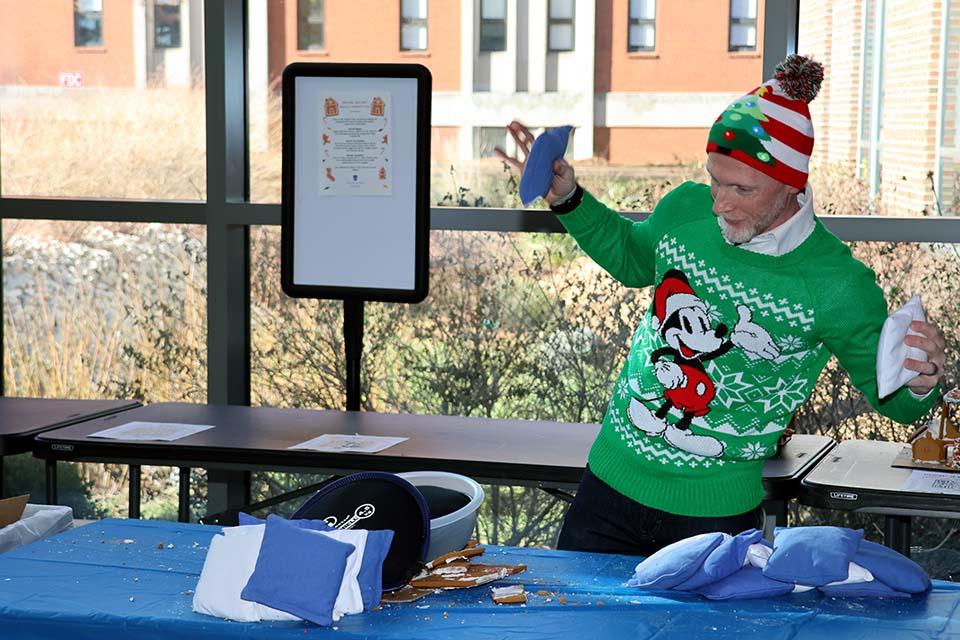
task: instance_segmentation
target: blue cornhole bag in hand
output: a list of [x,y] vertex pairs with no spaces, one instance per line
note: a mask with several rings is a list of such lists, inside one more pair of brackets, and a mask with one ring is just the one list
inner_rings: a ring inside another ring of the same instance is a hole
[[766,577],[762,569],[749,565],[718,581],[704,586],[696,592],[711,600],[748,599],[783,596],[791,593],[796,585],[786,582],[782,582]]
[[728,577],[738,571],[744,566],[748,548],[753,544],[759,543],[762,539],[762,531],[751,529],[723,541],[708,555],[700,567],[686,580],[675,587],[676,590],[689,591],[696,591],[702,587]]
[[549,129],[535,139],[526,162],[519,188],[519,195],[524,206],[528,206],[538,198],[547,196],[553,179],[553,163],[563,157],[567,147],[569,135],[574,127],[568,125]]
[[847,580],[849,573],[849,566],[863,538],[863,531],[829,526],[812,526],[810,527],[782,528],[775,531],[774,549],[763,572],[766,577],[779,581],[819,587],[828,583]]
[[927,574],[917,563],[894,550],[882,545],[866,540],[862,540],[852,561],[873,573],[874,581],[880,581],[896,592],[904,592],[910,594],[916,594],[928,591],[933,586]]
[[651,589],[671,589],[684,582],[697,572],[708,556],[729,536],[720,532],[697,535],[678,541],[661,549],[638,564],[634,576],[628,581],[627,586]]
[[294,615],[319,625],[328,626],[332,624],[332,615],[345,570],[348,556],[355,550],[353,546],[296,526],[279,517],[269,517],[267,521],[255,569],[241,593],[241,599],[259,603]]

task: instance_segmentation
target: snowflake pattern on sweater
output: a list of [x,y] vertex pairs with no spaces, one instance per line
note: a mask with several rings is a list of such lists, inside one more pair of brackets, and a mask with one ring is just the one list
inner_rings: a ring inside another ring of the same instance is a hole
[[663,274],[654,291],[654,303],[635,334],[627,368],[612,401],[610,415],[623,442],[640,455],[665,465],[701,466],[707,458],[763,459],[772,454],[775,441],[796,409],[805,401],[812,385],[809,366],[825,356],[823,344],[810,339],[816,316],[806,299],[744,283],[742,279],[719,271],[678,238],[669,234],[662,237],[656,247],[658,272]]

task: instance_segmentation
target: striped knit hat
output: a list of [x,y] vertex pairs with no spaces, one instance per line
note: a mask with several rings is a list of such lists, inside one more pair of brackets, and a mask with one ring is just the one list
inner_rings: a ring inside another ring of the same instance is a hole
[[808,104],[816,97],[823,79],[823,65],[809,58],[793,54],[778,65],[773,78],[728,106],[711,127],[706,148],[707,152],[723,153],[792,187],[803,189],[807,183],[809,158],[813,150],[814,134]]

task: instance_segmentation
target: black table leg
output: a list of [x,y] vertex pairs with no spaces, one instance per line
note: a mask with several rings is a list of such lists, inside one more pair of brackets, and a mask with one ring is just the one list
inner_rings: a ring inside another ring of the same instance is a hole
[[763,502],[763,506],[764,512],[767,517],[774,517],[776,526],[780,527],[784,527],[788,526],[787,515],[788,517],[787,500],[772,499]]
[[129,465],[129,492],[128,515],[129,519],[140,519],[141,480],[141,469],[140,465]]
[[4,456],[0,455],[0,498],[5,498],[4,481],[4,476],[3,457]]
[[178,513],[178,522],[190,522],[190,479],[191,469],[186,467],[179,467],[179,490]]
[[885,521],[885,536],[884,541],[885,545],[895,550],[908,557],[910,556],[911,538],[911,520],[910,516],[896,515],[887,515]]
[[208,469],[207,474],[208,481],[207,494],[207,514],[217,513],[233,508],[239,508],[249,504],[251,479],[250,471],[241,471],[218,469]]
[[52,459],[47,459],[45,464],[46,468],[46,501],[48,505],[53,505],[57,504],[58,500],[57,473],[57,461]]

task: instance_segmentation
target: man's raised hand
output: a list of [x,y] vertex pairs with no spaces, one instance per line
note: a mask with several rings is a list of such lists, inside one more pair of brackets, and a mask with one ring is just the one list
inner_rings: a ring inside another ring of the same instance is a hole
[[[535,138],[528,128],[518,120],[514,120],[507,126],[507,130],[516,144],[517,150],[517,156],[511,156],[501,147],[495,147],[494,151],[495,155],[509,166],[519,171],[522,177]],[[576,179],[575,172],[572,166],[562,159],[553,162],[553,177],[549,191],[544,197],[548,204],[552,204],[556,201],[568,196],[576,189]]]

